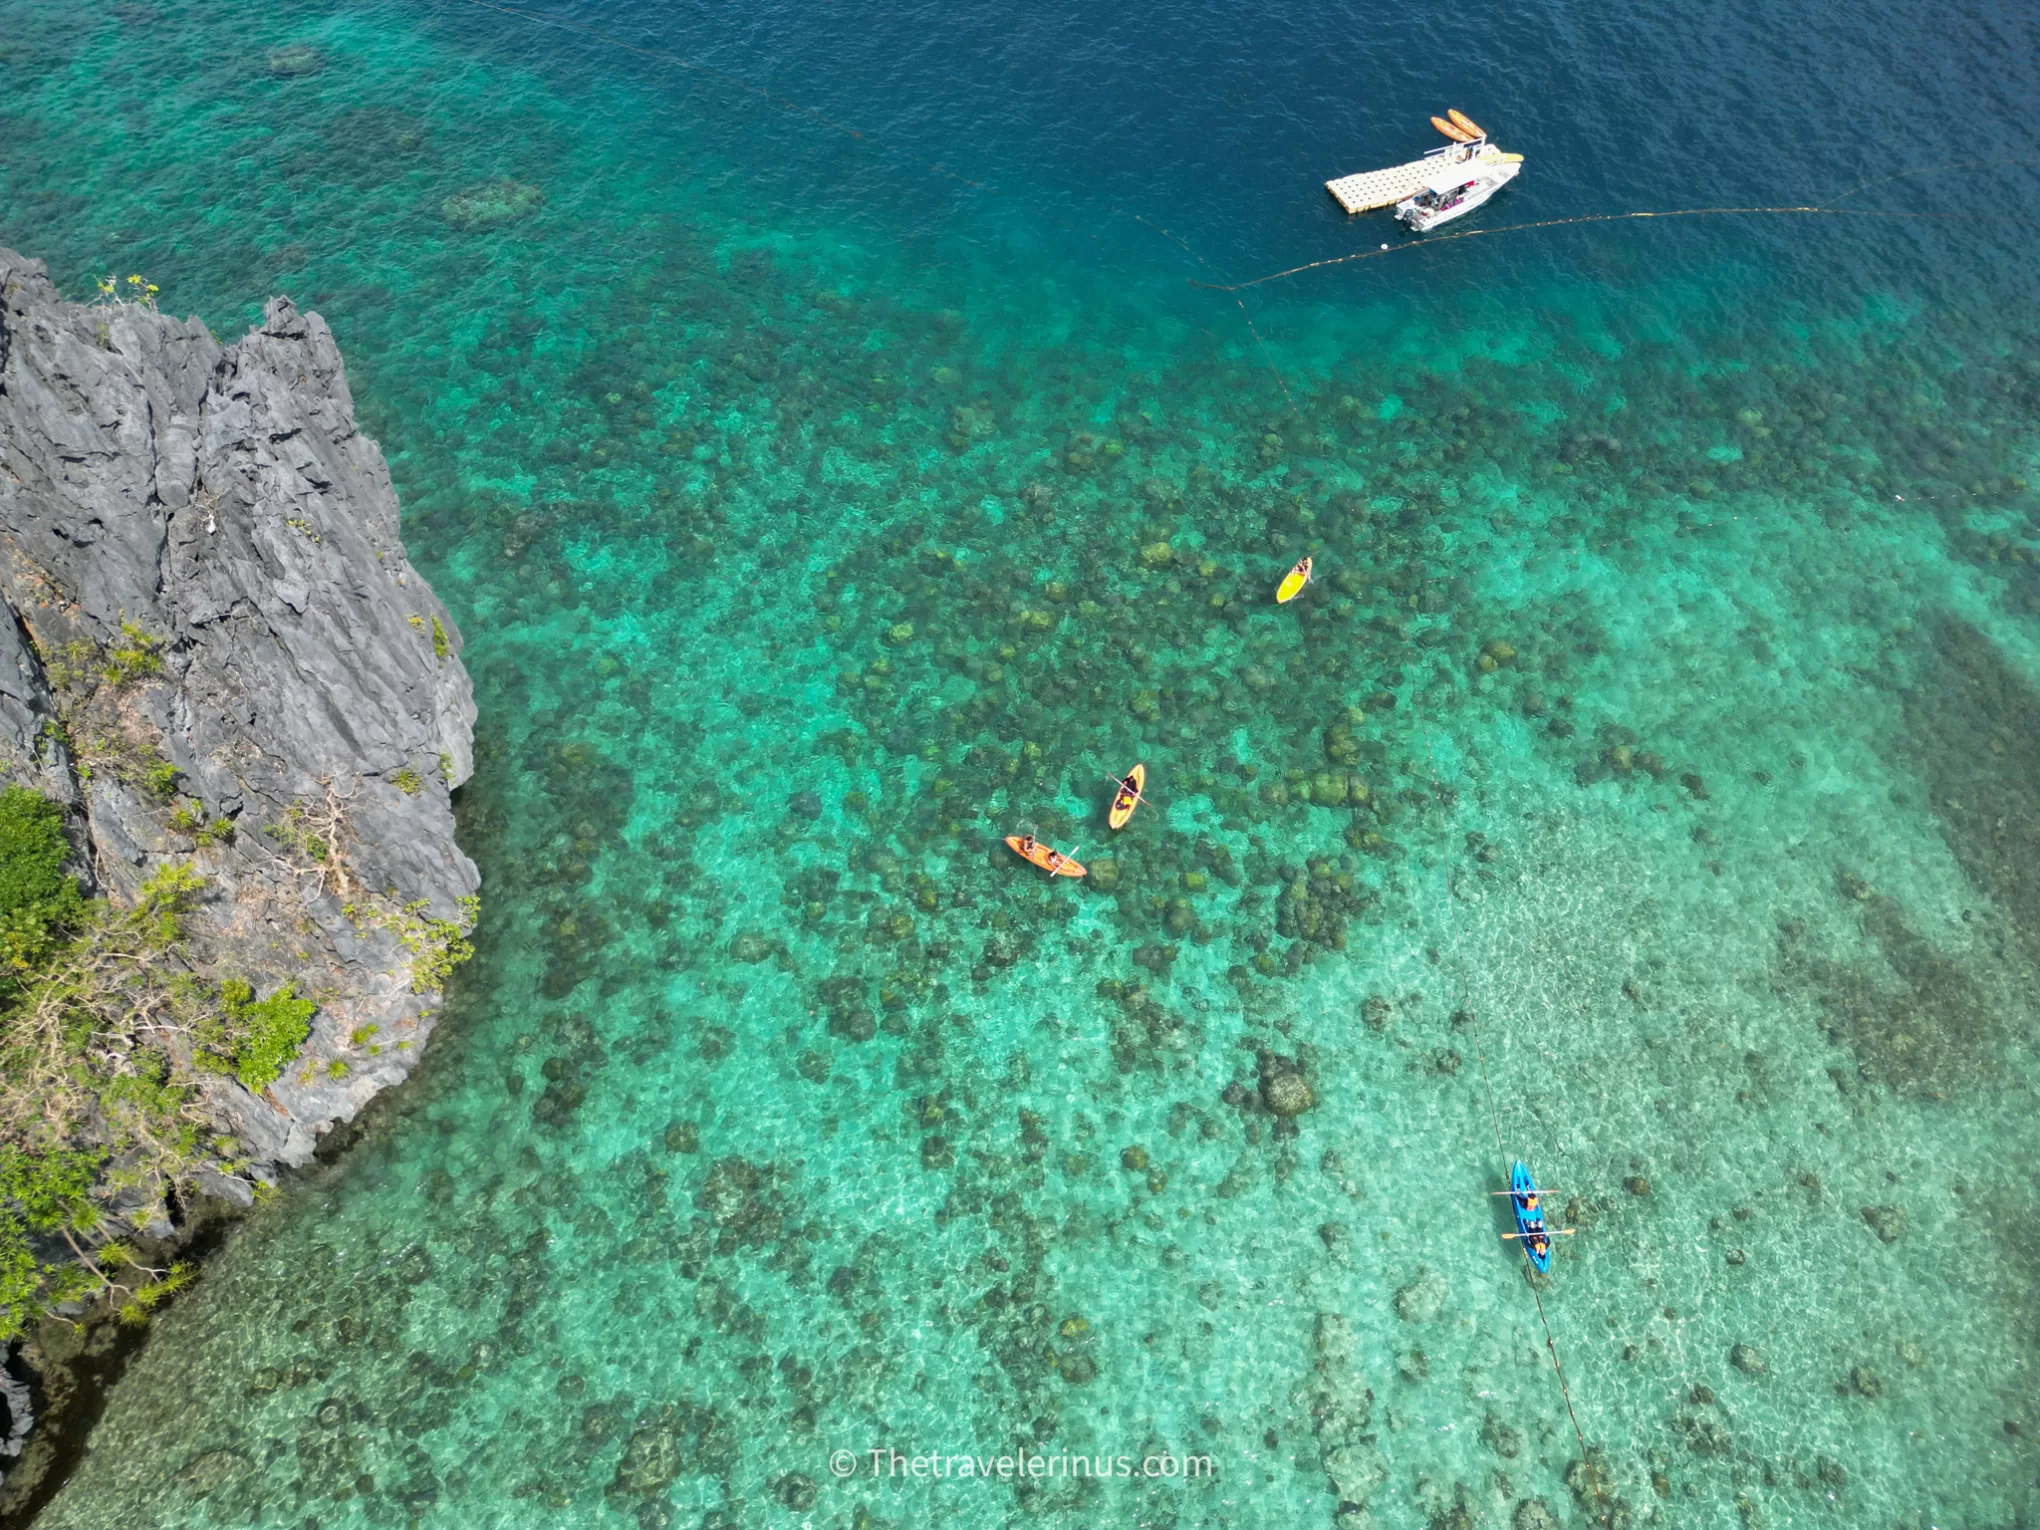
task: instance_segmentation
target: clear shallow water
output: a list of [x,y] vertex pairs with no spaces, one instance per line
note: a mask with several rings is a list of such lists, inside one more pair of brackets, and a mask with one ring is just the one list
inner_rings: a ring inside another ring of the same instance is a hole
[[[0,7],[0,239],[47,257],[71,292],[118,264],[230,333],[275,289],[328,315],[404,496],[410,549],[460,616],[484,712],[465,835],[489,879],[481,949],[423,1074],[367,1143],[237,1238],[126,1378],[50,1525],[1503,1524],[1536,1499],[1561,1523],[2013,1525],[2034,1512],[2035,1112],[2036,556],[2030,168],[1995,166],[2002,221],[1786,219],[1573,227],[1464,242],[1254,291],[1246,310],[1183,279],[1246,275],[1395,238],[1336,218],[1315,183],[1419,148],[1424,114],[1456,101],[1533,159],[1485,226],[1641,206],[1798,202],[1898,170],[1978,157],[1977,118],[2031,119],[2033,23],[1886,6],[1853,31],[1712,11],[1227,16],[1180,9],[1108,25],[1067,13],[555,13],[614,41],[480,9],[297,7],[256,16],[131,5],[95,22],[13,0]],[[1584,1474],[1533,1302],[1486,1192],[1502,1182],[1475,1043],[1507,1151],[1529,1155],[1577,1225],[1541,1294],[1599,1475]],[[867,1451],[1007,1453],[1210,1454],[1216,1482],[873,1480]],[[450,227],[442,200],[502,174],[544,189],[542,209],[496,230]],[[994,843],[1026,822],[1101,874],[1044,888]],[[1319,1102],[1290,1128],[1256,1106],[1261,1052],[1297,1062]],[[1144,757],[1158,800],[1111,840],[1099,775]],[[1854,201],[1949,213],[1985,187],[1950,175]],[[1321,581],[1279,614],[1267,591],[1309,549]],[[703,62],[813,109],[787,110],[658,54]]]

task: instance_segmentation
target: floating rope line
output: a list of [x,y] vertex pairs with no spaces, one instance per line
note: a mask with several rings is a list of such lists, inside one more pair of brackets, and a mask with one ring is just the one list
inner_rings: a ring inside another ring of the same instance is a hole
[[[1241,315],[1277,382],[1293,415],[1299,412],[1294,398],[1266,342],[1255,325],[1242,299],[1238,297],[1237,290],[1218,283],[1198,283],[1191,284],[1231,292]],[[1141,214],[1127,211],[1115,206],[1109,210],[1151,229],[1176,245],[1206,270],[1216,275],[1221,274],[1181,237]]]
[[[1464,969],[1457,964],[1455,927],[1453,945],[1453,958],[1460,984],[1462,1011],[1467,1017],[1481,1073],[1498,1154],[1502,1161],[1504,1178],[1512,1177],[1512,1167],[1502,1136],[1491,1083],[1480,1038],[1477,1014],[1468,1000]],[[1525,1281],[1531,1290],[1546,1340],[1547,1350],[1584,1461],[1592,1469],[1587,1443],[1576,1412],[1553,1332],[1539,1288],[1533,1278]],[[1528,1254],[1526,1249],[1523,1256],[1528,1270]],[[1448,899],[1452,896],[1448,872]]]
[[1434,247],[1445,242],[1568,225],[1650,219],[1665,219],[1710,216],[1805,215],[1882,218],[1942,218],[1962,215],[1862,209],[1845,209],[1821,205],[1698,208],[1656,211],[1634,211],[1587,215],[1468,230],[1434,236],[1417,241],[1312,261],[1234,284],[1191,281],[1190,285],[1234,293],[1314,270]]
[[1245,322],[1282,390],[1293,416],[1298,413],[1295,401],[1265,341],[1251,319],[1243,302],[1234,293],[1234,299]]
[[[1489,1119],[1505,1183],[1512,1179],[1512,1161],[1505,1145],[1478,1022],[1458,944],[1458,924],[1451,905],[1455,898],[1452,845],[1448,834],[1443,860],[1445,880],[1447,956],[1458,991],[1458,1012],[1465,1015],[1475,1048]],[[1527,1246],[1522,1249],[1526,1275],[1546,1341],[1546,1347],[1581,1454],[1582,1463],[1592,1472],[1592,1458],[1577,1414],[1547,1311],[1530,1265]],[[1419,682],[1413,678],[1411,685],[1412,708],[1423,745],[1432,798],[1439,801],[1448,790],[1439,780],[1429,729],[1425,723]],[[1404,630],[1406,662],[1413,662],[1416,650],[1413,637]]]
[[[1243,321],[1279,387],[1292,416],[1300,412],[1271,349],[1239,295],[1245,290],[1317,269],[1369,259],[1454,240],[1567,225],[1642,219],[1742,215],[1817,215],[1871,217],[1944,217],[1957,215],[1841,208],[1831,204],[1705,208],[1586,215],[1437,235],[1427,240],[1318,260],[1241,282],[1189,280],[1191,286],[1232,294]],[[775,93],[740,76],[672,51],[623,40],[585,22],[549,16],[496,0],[462,0],[466,4],[539,25],[582,35],[608,46],[696,73],[758,98],[783,111],[806,118],[834,132],[862,142],[877,142],[871,133],[840,121],[815,107]],[[1872,187],[1918,175],[1997,164],[2027,165],[2040,162],[2018,159],[1985,159],[1905,171],[1862,183],[1832,200],[1836,204]],[[1215,277],[1221,275],[1183,239],[1141,215],[1113,206],[1107,210],[1147,226],[1170,240]],[[911,161],[927,171],[982,192],[988,184],[909,153]],[[1077,227],[1037,206],[1035,210],[1064,228],[1096,240],[1095,232]]]

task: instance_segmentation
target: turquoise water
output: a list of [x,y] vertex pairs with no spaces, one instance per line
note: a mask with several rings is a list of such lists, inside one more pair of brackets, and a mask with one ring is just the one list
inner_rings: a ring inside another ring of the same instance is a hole
[[[82,297],[102,267],[140,270],[227,336],[281,289],[335,324],[367,429],[391,456],[412,554],[459,617],[483,712],[462,834],[487,879],[479,946],[421,1074],[357,1148],[241,1231],[119,1384],[91,1454],[40,1524],[102,1526],[1409,1525],[2024,1525],[2035,1513],[2040,1227],[2035,1099],[2040,543],[2028,225],[1826,220],[1577,227],[1408,253],[1233,299],[1191,286],[1396,238],[1328,215],[1311,179],[1413,150],[1407,133],[1280,183],[1254,157],[1310,131],[1220,68],[1208,96],[1253,125],[1142,183],[1169,145],[1133,105],[1047,141],[874,84],[888,15],[833,76],[794,31],[752,38],[724,17],[558,14],[614,41],[475,10],[306,5],[249,15],[134,4],[94,20],[3,0],[0,232]],[[899,54],[1040,127],[1083,71],[1127,68],[1110,28],[1088,56],[1065,21],[987,69],[974,45]],[[1632,206],[1634,187],[1584,153],[1484,212],[1484,226]],[[1490,1192],[1527,1156],[1575,1231],[1532,1290]],[[874,1474],[873,1450],[994,1458],[1026,1448],[1058,1463],[1034,1481]],[[1126,88],[1197,145],[1186,45]],[[1045,885],[996,842],[1027,827],[1091,865],[1085,882]],[[1213,1476],[1071,1480],[1073,1457],[1211,1458]],[[1899,162],[1818,143],[1788,173],[1843,190]],[[1800,201],[1734,180],[1732,129],[1713,124],[1706,201]],[[1155,798],[1113,837],[1102,776],[1138,758]],[[2018,47],[1967,84],[2016,105]],[[1316,1103],[1292,1120],[1262,1102],[1299,1070]],[[1865,102],[1898,76],[1836,43]],[[1306,551],[1318,581],[1278,612],[1272,585]],[[787,110],[677,57],[786,93]],[[1563,113],[1525,98],[1523,132]]]

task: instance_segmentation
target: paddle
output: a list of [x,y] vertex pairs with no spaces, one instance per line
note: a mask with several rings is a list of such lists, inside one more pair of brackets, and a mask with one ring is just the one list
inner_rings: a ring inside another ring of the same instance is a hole
[[[1118,791],[1125,791],[1127,783],[1125,779],[1107,773],[1102,779],[1114,785]],[[1144,804],[1151,800],[1146,797],[1144,790],[1134,793],[1136,802]]]
[[1505,1190],[1489,1192],[1491,1196],[1500,1197],[1504,1196],[1533,1195],[1541,1196],[1566,1193],[1540,1187],[1520,1192],[1513,1190]]
[[[1556,1235],[1572,1235],[1577,1231],[1573,1227],[1563,1229],[1545,1229],[1543,1235],[1547,1236]],[[1499,1235],[1505,1240],[1536,1236],[1539,1234],[1529,1234],[1518,1232],[1512,1232]]]
[[1045,850],[1052,859],[1045,865],[1034,860],[1023,852],[1023,857],[1043,871],[1052,884],[1062,874],[1058,868],[1070,861],[1072,857],[1051,847],[1041,845],[1038,840],[1033,842],[1036,847]]

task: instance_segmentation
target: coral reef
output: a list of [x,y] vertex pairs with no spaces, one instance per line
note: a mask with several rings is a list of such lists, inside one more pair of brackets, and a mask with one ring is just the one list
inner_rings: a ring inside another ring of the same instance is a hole
[[488,230],[504,226],[529,216],[544,204],[545,194],[540,187],[502,177],[466,188],[445,199],[440,206],[441,217],[453,228],[469,231]]

